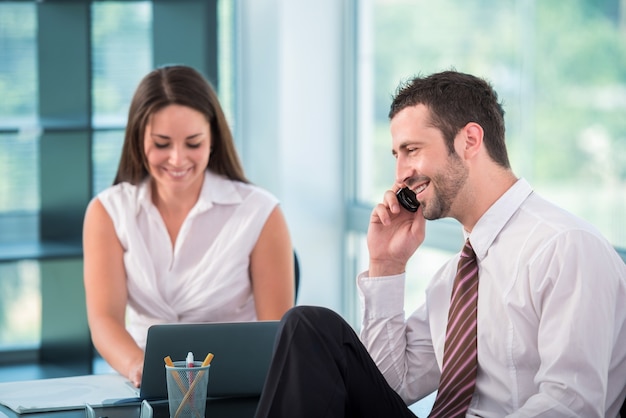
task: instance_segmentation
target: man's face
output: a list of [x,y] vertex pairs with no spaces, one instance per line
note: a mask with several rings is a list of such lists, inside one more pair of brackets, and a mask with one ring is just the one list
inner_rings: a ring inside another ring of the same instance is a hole
[[412,189],[423,208],[424,218],[432,220],[455,215],[452,213],[454,200],[468,178],[468,170],[458,154],[454,153],[450,154],[441,131],[430,124],[430,113],[426,106],[420,105],[408,107],[397,113],[391,121],[392,152],[396,159],[396,181],[399,185],[408,187]]

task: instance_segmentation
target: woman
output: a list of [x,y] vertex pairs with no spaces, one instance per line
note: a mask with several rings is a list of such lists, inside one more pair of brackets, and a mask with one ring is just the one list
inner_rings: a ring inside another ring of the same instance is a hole
[[294,276],[293,253],[286,221],[275,197],[248,182],[239,161],[229,128],[215,92],[208,82],[193,68],[182,66],[170,66],[154,70],[141,81],[131,103],[121,158],[114,184],[94,198],[87,208],[83,230],[84,274],[88,319],[94,345],[107,362],[136,386],[140,386],[147,328],[154,323],[277,320],[294,304]]

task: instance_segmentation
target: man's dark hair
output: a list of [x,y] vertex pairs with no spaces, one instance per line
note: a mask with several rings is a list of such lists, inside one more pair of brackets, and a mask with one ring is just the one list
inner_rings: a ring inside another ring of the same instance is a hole
[[430,123],[442,132],[450,153],[454,153],[454,139],[458,132],[469,122],[475,122],[483,128],[484,134],[484,143],[489,156],[498,164],[506,168],[510,167],[505,141],[504,111],[495,91],[488,82],[475,76],[454,71],[445,71],[425,77],[416,77],[399,85],[390,107],[389,118],[392,119],[397,113],[406,108],[421,104],[425,105],[429,109],[430,115]]

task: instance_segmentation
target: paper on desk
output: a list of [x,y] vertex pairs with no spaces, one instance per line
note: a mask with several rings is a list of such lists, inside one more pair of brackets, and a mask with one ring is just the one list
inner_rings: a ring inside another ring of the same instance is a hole
[[140,401],[138,397],[138,389],[134,388],[127,379],[118,374],[102,374],[59,378],[0,383],[0,405],[4,405],[17,413],[78,409],[85,408],[86,403],[92,406],[105,406],[132,400]]

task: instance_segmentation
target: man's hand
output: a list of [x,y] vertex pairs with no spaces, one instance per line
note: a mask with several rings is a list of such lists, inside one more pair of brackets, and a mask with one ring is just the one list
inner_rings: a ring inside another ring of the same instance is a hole
[[425,236],[425,220],[423,216],[421,206],[415,214],[404,209],[400,206],[395,193],[399,187],[395,186],[395,190],[388,190],[385,194],[382,202],[375,207],[371,215],[367,238],[370,259],[369,272],[370,277],[384,276],[398,274],[405,271],[407,261],[424,240]]

